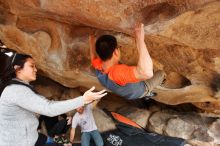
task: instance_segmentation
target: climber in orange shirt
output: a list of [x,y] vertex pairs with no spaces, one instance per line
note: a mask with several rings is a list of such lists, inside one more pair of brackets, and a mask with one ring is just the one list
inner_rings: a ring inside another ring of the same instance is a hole
[[[114,93],[125,98],[126,99],[131,100],[138,99],[142,98],[147,99],[156,95],[157,94],[151,91],[157,86],[161,85],[165,77],[165,73],[162,71],[158,71],[153,74],[153,65],[152,60],[147,49],[144,39],[144,24],[137,24],[135,28],[135,34],[136,44],[139,56],[138,62],[137,66],[130,66],[123,64],[119,64],[121,54],[115,37],[111,35],[102,35],[95,41],[96,39],[94,35],[90,35],[89,39],[91,60],[92,65],[95,69],[96,75],[101,84]],[[95,56],[97,52],[98,57]]]

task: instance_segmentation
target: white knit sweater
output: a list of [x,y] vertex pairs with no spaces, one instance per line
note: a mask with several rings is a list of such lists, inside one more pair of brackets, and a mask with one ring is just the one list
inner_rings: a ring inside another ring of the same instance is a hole
[[38,137],[37,128],[39,123],[35,113],[48,116],[56,116],[67,112],[77,108],[84,105],[83,98],[79,97],[74,99],[63,101],[52,101],[48,100],[44,97],[34,93],[31,89],[23,85],[12,84],[6,87],[3,92],[0,99],[0,146],[34,146],[36,142]]

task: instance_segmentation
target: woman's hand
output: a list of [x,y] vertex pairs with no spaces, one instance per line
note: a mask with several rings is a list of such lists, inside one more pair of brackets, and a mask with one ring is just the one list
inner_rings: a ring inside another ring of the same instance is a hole
[[91,103],[92,101],[97,100],[101,98],[106,95],[108,94],[105,92],[107,90],[103,90],[98,92],[91,92],[95,89],[94,85],[93,87],[86,91],[83,96],[84,100],[84,103],[87,104]]

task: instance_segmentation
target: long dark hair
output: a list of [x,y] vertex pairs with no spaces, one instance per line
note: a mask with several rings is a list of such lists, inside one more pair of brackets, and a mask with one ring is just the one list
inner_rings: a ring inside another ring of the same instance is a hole
[[[18,65],[20,70],[21,69],[25,66],[24,65],[28,58],[33,58],[29,55],[23,54],[18,54],[16,53],[12,50],[11,49],[0,46],[1,51],[0,54],[0,60],[1,64],[0,69],[0,96],[6,86],[11,79],[16,77],[16,70],[14,68],[15,65]],[[6,54],[9,53],[14,54],[10,56],[9,56]]]

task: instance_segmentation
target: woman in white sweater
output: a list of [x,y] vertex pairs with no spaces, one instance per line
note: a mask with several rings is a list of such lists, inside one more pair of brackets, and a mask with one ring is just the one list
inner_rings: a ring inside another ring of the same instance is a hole
[[[31,56],[22,54],[14,54],[11,61],[10,65],[1,73],[0,88],[1,86],[0,93],[1,96],[0,101],[0,146],[35,146],[39,136],[37,130],[38,124],[38,120],[36,116],[35,117],[36,113],[43,115],[50,116],[56,116],[65,113],[89,103],[93,101],[101,98],[106,95],[105,90],[98,92],[92,92],[95,88],[93,87],[89,90],[85,92],[83,96],[77,97],[73,99],[62,101],[51,101],[40,95],[35,92],[32,89],[29,84],[32,81],[36,80],[36,74],[37,70],[35,66],[35,63]],[[15,81],[22,84],[10,84],[11,81]]]

